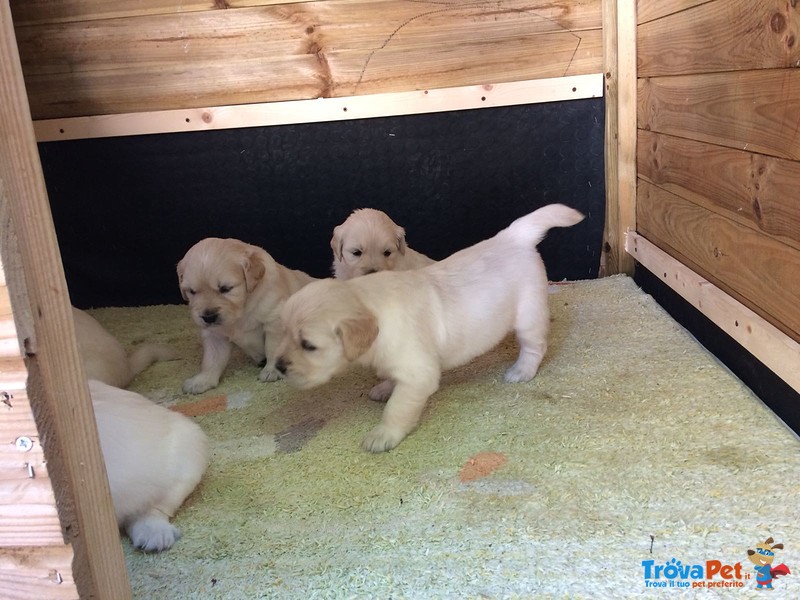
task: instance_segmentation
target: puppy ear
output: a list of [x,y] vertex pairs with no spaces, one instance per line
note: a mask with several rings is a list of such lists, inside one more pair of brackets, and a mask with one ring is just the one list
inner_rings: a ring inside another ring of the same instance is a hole
[[403,227],[398,226],[395,233],[397,241],[397,248],[401,255],[404,255],[407,247],[405,237],[405,231]]
[[368,350],[377,337],[379,331],[377,321],[373,315],[367,311],[364,311],[358,315],[344,320],[336,327],[336,332],[342,341],[345,356],[347,360],[352,361],[356,359]]
[[184,301],[188,301],[188,297],[183,288],[182,285],[185,268],[185,263],[183,258],[177,265],[176,269],[180,288],[181,294]]
[[343,250],[342,229],[342,225],[334,227],[333,235],[330,243],[334,256],[337,261],[342,261]]
[[266,270],[266,266],[259,256],[254,252],[248,252],[243,262],[243,267],[245,278],[246,288],[248,292],[252,291],[265,275]]

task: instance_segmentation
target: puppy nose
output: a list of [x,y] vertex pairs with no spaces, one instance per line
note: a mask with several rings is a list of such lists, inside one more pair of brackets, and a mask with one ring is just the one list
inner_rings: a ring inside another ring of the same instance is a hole
[[213,324],[217,322],[218,318],[218,313],[215,311],[206,311],[201,315],[201,319],[207,324]]
[[285,375],[288,367],[290,363],[286,361],[285,361],[283,357],[280,357],[276,362],[275,368],[282,374]]

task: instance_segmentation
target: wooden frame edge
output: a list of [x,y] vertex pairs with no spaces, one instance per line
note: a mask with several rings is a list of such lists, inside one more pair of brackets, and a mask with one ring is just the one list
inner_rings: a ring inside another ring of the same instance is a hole
[[800,370],[797,366],[800,362],[800,345],[757,314],[635,232],[629,232],[626,236],[626,251],[639,263],[657,276],[672,289],[707,317],[796,391],[800,393]]
[[344,97],[225,106],[41,120],[33,122],[38,142],[137,135],[254,127],[407,115],[601,97],[603,93],[603,76],[599,73],[592,74],[462,87]]

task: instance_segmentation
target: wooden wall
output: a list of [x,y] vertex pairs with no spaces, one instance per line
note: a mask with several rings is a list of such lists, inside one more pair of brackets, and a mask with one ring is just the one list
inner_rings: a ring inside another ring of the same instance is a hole
[[119,0],[10,0],[33,119],[39,119],[201,107],[431,89],[597,73],[603,71],[601,0],[467,0],[456,2],[405,0],[324,0],[296,2],[285,0]]
[[800,121],[800,6],[793,0],[638,0],[638,61],[637,230],[649,240],[734,297],[795,340],[800,340]]

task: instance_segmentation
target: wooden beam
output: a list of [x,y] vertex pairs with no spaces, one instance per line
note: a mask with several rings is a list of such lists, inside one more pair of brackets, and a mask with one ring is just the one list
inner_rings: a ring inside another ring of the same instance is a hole
[[69,299],[33,131],[8,0],[1,0],[0,5],[0,118],[0,199],[2,234],[2,258],[16,326],[20,333],[28,370],[27,393],[35,416],[39,436],[48,463],[65,538],[74,551],[73,572],[80,597],[114,600],[127,600],[131,594],[83,367],[79,359]]
[[748,308],[678,261],[667,254],[639,234],[631,232],[626,237],[626,249],[640,264],[659,277],[669,286],[752,354],[796,391],[800,393],[800,345]]
[[34,127],[38,142],[160,133],[194,131],[355,119],[482,108],[596,97],[603,96],[602,73],[519,82],[348,97],[201,108],[36,121]]
[[637,103],[636,62],[636,13],[634,0],[603,0],[604,53],[606,85],[606,130],[605,151],[606,185],[606,219],[600,269],[601,276],[624,272],[629,274],[633,272],[634,262],[624,250],[625,232],[636,228],[636,110]]

